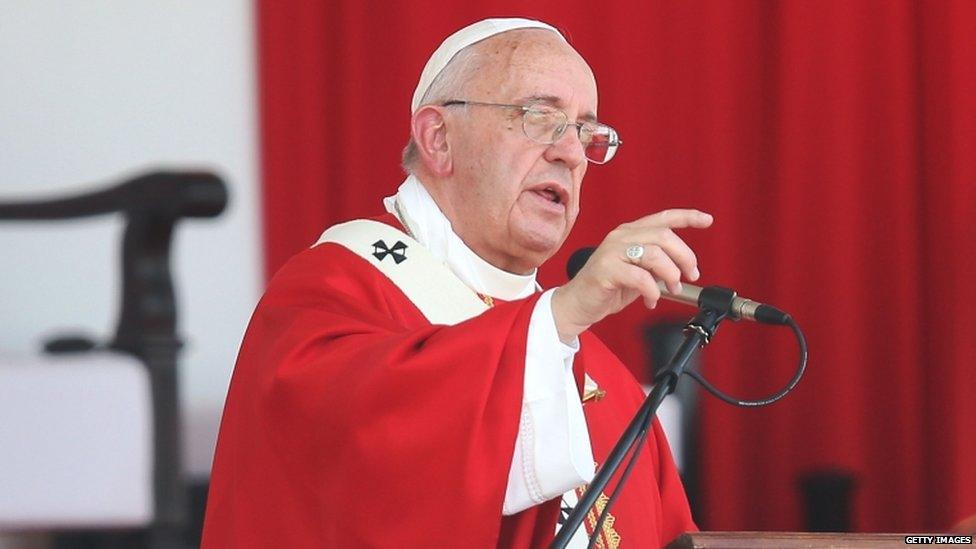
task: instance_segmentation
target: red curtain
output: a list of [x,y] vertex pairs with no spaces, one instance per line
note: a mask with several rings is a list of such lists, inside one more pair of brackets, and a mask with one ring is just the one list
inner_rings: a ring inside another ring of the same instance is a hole
[[[380,212],[380,198],[393,192],[402,178],[397,161],[407,137],[411,93],[427,56],[449,33],[481,17],[518,15],[539,18],[558,26],[595,69],[600,90],[600,118],[617,127],[626,143],[612,164],[591,167],[584,186],[582,215],[564,250],[541,270],[546,285],[561,284],[567,255],[579,246],[596,243],[616,224],[668,207],[698,207],[716,215],[713,229],[684,235],[698,252],[704,283],[726,285],[789,310],[806,331],[811,347],[809,373],[789,398],[766,409],[736,409],[704,397],[703,507],[697,519],[708,529],[803,529],[796,476],[815,468],[842,467],[856,473],[855,528],[862,531],[943,529],[976,509],[976,352],[971,308],[976,302],[976,3],[970,1],[620,2],[389,2],[329,1],[285,3],[263,0],[258,3],[266,267],[269,274],[333,222]],[[704,354],[705,374],[725,390],[757,397],[780,386],[791,375],[797,353],[789,331],[729,322]],[[665,316],[689,317],[690,311],[670,304],[650,313],[637,305],[598,326],[597,331],[636,372],[645,369],[640,327]]]

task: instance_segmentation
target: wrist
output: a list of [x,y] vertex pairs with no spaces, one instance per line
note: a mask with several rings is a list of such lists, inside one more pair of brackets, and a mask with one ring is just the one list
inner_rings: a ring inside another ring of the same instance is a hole
[[571,300],[571,296],[566,294],[566,287],[562,286],[554,290],[550,304],[557,333],[560,341],[568,345],[572,343],[580,333],[589,328],[589,324],[583,323],[578,321],[574,318]]

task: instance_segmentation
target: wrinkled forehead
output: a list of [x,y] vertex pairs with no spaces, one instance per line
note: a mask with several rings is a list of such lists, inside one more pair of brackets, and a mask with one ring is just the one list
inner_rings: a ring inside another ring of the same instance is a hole
[[479,69],[467,88],[469,92],[479,94],[479,99],[506,102],[530,99],[543,100],[564,108],[577,104],[580,111],[595,115],[597,104],[597,89],[593,73],[583,58],[566,42],[552,32],[541,29],[523,29],[510,31],[497,35],[471,46],[479,58]]

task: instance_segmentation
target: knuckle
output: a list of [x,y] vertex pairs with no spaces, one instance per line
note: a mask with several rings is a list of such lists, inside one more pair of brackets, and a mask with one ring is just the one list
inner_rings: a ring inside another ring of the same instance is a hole
[[657,286],[653,277],[649,272],[635,268],[632,279],[632,286],[636,289],[647,295],[651,295],[658,291]]
[[612,241],[614,242],[622,240],[624,234],[628,228],[628,224],[623,224],[609,232],[605,240],[605,241]]
[[640,270],[635,273],[634,279],[635,287],[650,290],[657,287],[654,276],[650,273],[644,270]]
[[652,281],[648,286],[648,293],[651,298],[656,301],[661,297],[661,291],[659,287]]
[[663,262],[654,268],[654,273],[656,277],[667,283],[674,283],[680,281],[681,273],[680,269],[671,261]]
[[697,264],[697,258],[695,254],[689,249],[681,249],[675,252],[674,258],[677,263],[688,266],[692,266]]
[[662,243],[666,243],[673,246],[679,243],[683,242],[677,234],[669,227],[660,227],[657,232],[658,237]]
[[670,268],[655,273],[658,279],[667,284],[672,284],[680,281],[680,273]]
[[657,262],[666,257],[666,253],[660,246],[656,245],[649,246],[645,246],[645,251],[644,256],[651,262]]

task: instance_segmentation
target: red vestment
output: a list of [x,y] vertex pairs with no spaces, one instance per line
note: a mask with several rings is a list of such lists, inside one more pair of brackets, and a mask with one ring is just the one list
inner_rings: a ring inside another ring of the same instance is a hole
[[[275,275],[251,319],[232,379],[218,438],[203,536],[203,549],[366,547],[544,547],[553,539],[559,510],[559,498],[504,518],[502,508],[519,424],[528,323],[537,297],[499,304],[480,315],[452,326],[431,325],[403,293],[365,260],[339,245],[326,243],[297,254]],[[620,537],[622,547],[660,547],[683,532],[696,529],[663,432],[656,422],[635,470],[613,508],[612,531]],[[602,400],[586,402],[584,409],[595,459],[600,464],[643,400],[643,393],[627,369],[594,335],[583,333],[573,369],[589,374],[607,394]],[[399,227],[392,215],[376,219]]]

